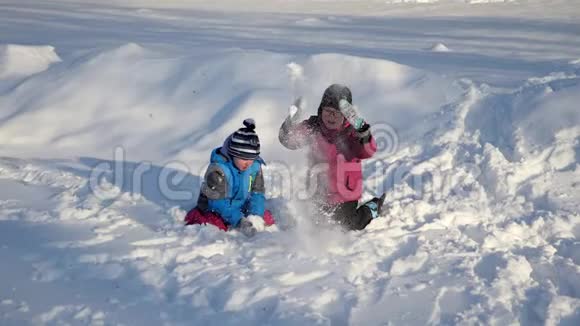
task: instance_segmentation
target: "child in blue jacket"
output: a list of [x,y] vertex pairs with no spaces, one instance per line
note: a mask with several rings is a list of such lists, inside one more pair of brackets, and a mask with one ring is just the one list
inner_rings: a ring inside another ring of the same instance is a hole
[[204,179],[196,208],[190,211],[185,218],[186,224],[212,224],[225,231],[231,228],[239,228],[241,232],[250,237],[256,233],[256,229],[246,217],[250,215],[255,215],[263,217],[266,225],[274,225],[274,220],[270,212],[265,209],[265,195],[264,180],[261,167],[264,163],[260,156],[260,144],[258,136],[255,131],[255,123],[252,118],[243,121],[244,126],[233,133],[225,140],[223,146],[215,149],[211,153],[210,164],[205,174]]

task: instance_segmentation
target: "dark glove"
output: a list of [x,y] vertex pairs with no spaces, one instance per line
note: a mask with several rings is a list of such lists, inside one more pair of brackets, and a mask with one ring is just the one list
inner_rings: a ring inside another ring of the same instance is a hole
[[241,233],[248,237],[252,237],[256,234],[257,230],[256,229],[250,221],[246,218],[242,218],[239,224],[239,229]]
[[364,144],[369,142],[371,137],[371,133],[370,126],[367,122],[363,123],[362,127],[357,130],[356,129],[356,134],[360,141]]

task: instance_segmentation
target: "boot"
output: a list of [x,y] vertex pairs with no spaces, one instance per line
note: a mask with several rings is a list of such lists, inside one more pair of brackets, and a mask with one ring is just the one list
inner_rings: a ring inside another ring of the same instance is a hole
[[380,197],[379,198],[375,197],[362,205],[365,206],[369,208],[373,219],[379,217],[382,213],[382,208],[386,197],[386,193],[385,193]]

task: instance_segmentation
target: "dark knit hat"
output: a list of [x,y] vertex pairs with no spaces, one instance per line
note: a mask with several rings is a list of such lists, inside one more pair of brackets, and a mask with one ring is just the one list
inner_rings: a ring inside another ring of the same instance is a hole
[[254,160],[258,158],[260,153],[260,142],[258,136],[255,131],[256,125],[254,119],[247,119],[243,121],[244,127],[239,129],[230,135],[226,140],[224,146],[227,152],[231,157],[235,157],[243,159]]
[[318,115],[320,116],[323,107],[330,107],[336,110],[339,110],[339,101],[344,98],[350,103],[352,104],[352,95],[351,91],[347,86],[339,84],[332,84],[325,90],[318,110]]

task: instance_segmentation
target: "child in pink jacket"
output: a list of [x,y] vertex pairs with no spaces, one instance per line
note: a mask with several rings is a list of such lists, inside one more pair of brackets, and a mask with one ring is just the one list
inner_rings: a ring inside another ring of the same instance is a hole
[[330,217],[349,230],[360,230],[365,228],[373,219],[380,215],[381,207],[384,200],[384,195],[380,198],[375,198],[359,207],[358,204],[363,192],[361,160],[372,157],[376,150],[376,144],[370,130],[370,126],[358,115],[352,104],[352,93],[348,87],[334,83],[326,89],[319,106],[317,115],[301,122],[296,121],[297,114],[289,116],[280,127],[279,139],[283,146],[291,150],[308,147],[309,151],[308,157],[311,171],[323,171],[316,176],[315,200],[319,209],[319,213]]

